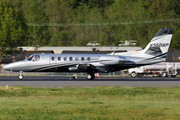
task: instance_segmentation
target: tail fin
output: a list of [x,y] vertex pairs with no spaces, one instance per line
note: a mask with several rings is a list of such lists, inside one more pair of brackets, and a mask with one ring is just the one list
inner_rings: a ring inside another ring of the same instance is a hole
[[169,48],[172,36],[174,29],[175,28],[167,28],[163,27],[163,29],[162,27],[151,41],[146,47],[143,51],[144,51],[145,54],[150,54],[154,55],[165,54],[167,53]]

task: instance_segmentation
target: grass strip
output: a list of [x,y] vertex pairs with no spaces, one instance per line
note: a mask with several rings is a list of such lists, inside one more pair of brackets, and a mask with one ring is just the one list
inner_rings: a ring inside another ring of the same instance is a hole
[[126,119],[130,120],[139,119],[147,119],[151,120],[158,119],[180,119],[180,87],[139,87],[107,86],[78,87],[39,87],[17,86],[9,86],[9,89],[5,89],[5,86],[0,86],[0,119],[36,119],[40,120],[43,119],[47,119],[78,120],[82,119],[93,120],[102,120],[106,119],[113,120],[122,120]]

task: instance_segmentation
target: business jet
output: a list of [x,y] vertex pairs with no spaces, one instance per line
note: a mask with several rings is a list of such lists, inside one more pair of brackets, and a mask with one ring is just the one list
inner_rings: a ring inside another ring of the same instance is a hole
[[87,79],[90,80],[94,79],[95,77],[94,73],[106,73],[114,71],[117,71],[130,68],[147,65],[156,63],[164,61],[168,51],[170,44],[174,28],[172,28],[162,27],[155,36],[150,42],[144,49],[140,51],[126,52],[117,53],[105,54],[43,54],[36,53],[38,54],[33,54],[26,59],[21,61],[19,61],[5,65],[3,68],[4,70],[16,72],[20,72],[19,77],[20,81],[24,78],[23,73],[26,72],[86,72],[87,74]]

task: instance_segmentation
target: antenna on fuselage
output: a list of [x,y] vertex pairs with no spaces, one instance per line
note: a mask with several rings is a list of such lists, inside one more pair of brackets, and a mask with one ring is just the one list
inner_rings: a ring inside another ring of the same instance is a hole
[[113,55],[114,55],[115,51],[114,51],[110,54]]
[[[112,53],[110,54],[113,55],[114,55],[116,50],[114,49]],[[115,48],[118,49],[120,47]]]

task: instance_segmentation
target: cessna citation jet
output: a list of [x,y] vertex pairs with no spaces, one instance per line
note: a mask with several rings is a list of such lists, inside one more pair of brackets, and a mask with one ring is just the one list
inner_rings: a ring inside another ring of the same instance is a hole
[[23,79],[23,72],[86,72],[87,74],[87,80],[91,80],[95,78],[94,72],[95,73],[101,72],[106,73],[114,71],[117,71],[134,67],[142,66],[150,64],[152,64],[164,61],[168,51],[170,44],[174,28],[168,28],[162,27],[155,36],[150,42],[144,49],[140,51],[126,52],[121,53],[103,54],[45,54],[41,54],[37,53],[30,56],[27,59],[8,64],[4,66],[3,67],[4,70],[16,72],[20,72],[19,79]]

